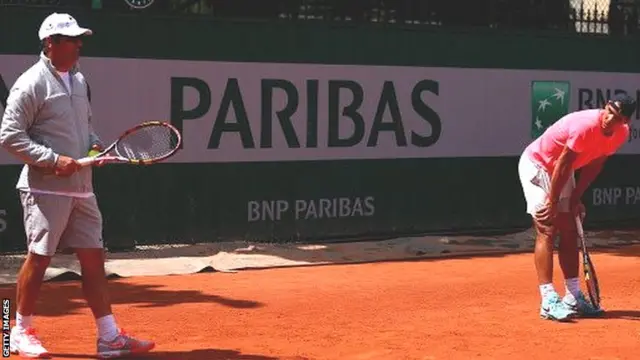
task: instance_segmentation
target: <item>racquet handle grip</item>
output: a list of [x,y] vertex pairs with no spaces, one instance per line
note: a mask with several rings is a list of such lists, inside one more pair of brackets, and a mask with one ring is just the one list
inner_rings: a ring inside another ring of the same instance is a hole
[[92,165],[95,159],[93,158],[95,157],[85,157],[78,160],[76,161],[80,164],[79,165],[83,167]]
[[580,214],[579,214],[575,216],[576,225],[576,229],[578,233],[579,236],[582,237],[584,236],[583,226],[582,222],[582,218]]

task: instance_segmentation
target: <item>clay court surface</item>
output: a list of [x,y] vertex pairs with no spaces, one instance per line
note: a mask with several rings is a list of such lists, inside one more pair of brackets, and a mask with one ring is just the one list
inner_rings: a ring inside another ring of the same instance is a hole
[[[241,359],[245,360],[294,359],[544,359],[555,357],[565,359],[639,359],[640,341],[640,246],[593,253],[593,258],[599,272],[604,305],[610,311],[604,319],[582,319],[572,323],[559,324],[538,319],[539,300],[531,253],[525,254],[347,265],[299,267],[229,273],[210,273],[182,276],[130,278],[110,281],[115,313],[127,331],[157,340],[158,347],[146,358],[167,359]],[[93,358],[95,329],[78,282],[57,282],[44,285],[35,325],[47,347],[59,358],[74,359]],[[0,288],[0,296],[14,298],[13,286]],[[555,271],[556,284],[561,287],[560,274]]]

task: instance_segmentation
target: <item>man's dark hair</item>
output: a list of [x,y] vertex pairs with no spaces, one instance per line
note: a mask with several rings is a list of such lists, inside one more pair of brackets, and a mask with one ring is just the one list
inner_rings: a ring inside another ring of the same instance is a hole
[[[627,117],[631,117],[631,115],[635,112],[637,105],[636,100],[632,97],[626,94],[622,93],[616,95],[612,97],[608,103],[614,108],[622,115]],[[621,104],[618,107],[617,103]]]

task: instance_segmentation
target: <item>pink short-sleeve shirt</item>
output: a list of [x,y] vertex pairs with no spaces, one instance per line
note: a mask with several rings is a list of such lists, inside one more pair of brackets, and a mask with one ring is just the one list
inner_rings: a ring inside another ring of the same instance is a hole
[[607,137],[602,132],[599,119],[602,109],[590,109],[570,113],[553,124],[538,138],[527,147],[525,152],[532,161],[541,166],[551,175],[558,159],[564,149],[565,145],[578,154],[572,169],[576,170],[586,165],[599,157],[612,155],[622,146],[629,136],[629,125],[618,127],[612,136]]

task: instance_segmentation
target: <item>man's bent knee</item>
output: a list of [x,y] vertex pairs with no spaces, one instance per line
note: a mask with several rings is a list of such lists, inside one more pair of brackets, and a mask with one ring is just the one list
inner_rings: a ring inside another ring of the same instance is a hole
[[534,218],[533,222],[533,226],[536,231],[536,239],[543,241],[549,241],[553,239],[556,235],[558,231],[558,227],[555,223],[551,226],[547,226],[542,224]]
[[541,243],[553,245],[553,241],[554,237],[549,234],[545,233],[538,233],[535,240],[536,243]]
[[573,214],[568,212],[562,212],[557,214],[556,221],[556,226],[560,233],[561,237],[573,237],[577,236],[577,231],[576,226],[575,219]]
[[75,248],[74,251],[80,263],[83,272],[97,272],[102,273],[104,272],[105,256],[105,252],[103,248]]
[[49,265],[51,261],[51,256],[37,254],[33,252],[29,252],[26,259],[25,264],[31,268],[38,270],[45,271]]

